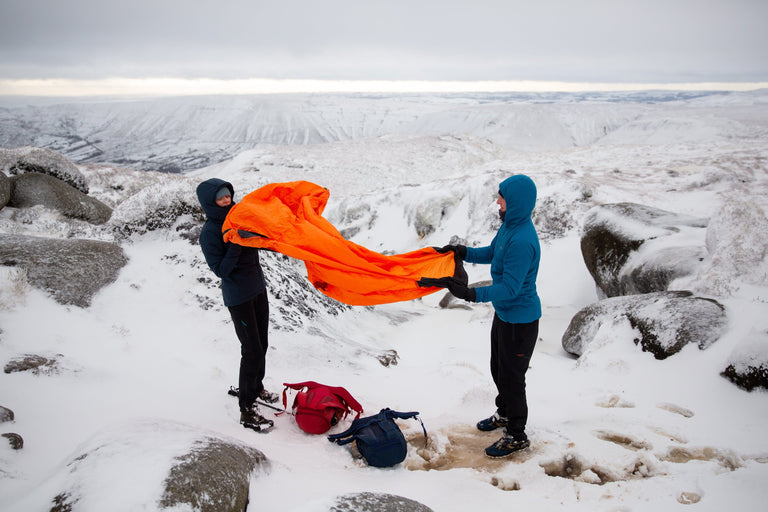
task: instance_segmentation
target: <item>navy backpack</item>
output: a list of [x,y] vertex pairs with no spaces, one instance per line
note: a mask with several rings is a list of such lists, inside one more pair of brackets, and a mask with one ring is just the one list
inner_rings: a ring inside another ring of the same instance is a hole
[[369,465],[377,467],[386,467],[395,465],[403,461],[407,454],[407,443],[401,431],[394,418],[405,419],[414,418],[418,419],[422,426],[426,441],[427,435],[423,423],[418,416],[419,412],[400,412],[385,408],[376,415],[355,419],[347,430],[341,433],[328,436],[329,441],[342,445],[356,441],[357,449]]

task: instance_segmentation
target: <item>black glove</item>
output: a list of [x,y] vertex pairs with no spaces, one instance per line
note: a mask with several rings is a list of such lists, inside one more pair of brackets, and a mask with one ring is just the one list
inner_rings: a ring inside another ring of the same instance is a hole
[[450,293],[456,297],[471,302],[476,302],[476,291],[466,285],[451,277],[444,277],[442,278],[422,278],[416,283],[421,287],[432,287],[447,288]]
[[453,251],[457,255],[459,259],[464,260],[466,257],[467,250],[466,246],[462,245],[448,245],[441,247],[434,247],[435,251],[439,253],[445,253],[449,251]]

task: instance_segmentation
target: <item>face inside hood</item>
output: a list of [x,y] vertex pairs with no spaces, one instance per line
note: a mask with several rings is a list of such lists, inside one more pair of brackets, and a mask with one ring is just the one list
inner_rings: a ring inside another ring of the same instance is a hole
[[[234,189],[231,183],[225,181],[217,178],[211,178],[199,184],[197,188],[197,193],[198,199],[207,217],[212,220],[223,222],[234,203]],[[233,199],[233,201],[228,207],[221,207],[216,204],[216,194],[220,188],[227,186]]]
[[533,180],[524,174],[512,176],[504,180],[499,187],[499,192],[506,202],[506,212],[504,216],[504,222],[508,224],[517,224],[523,221],[530,219],[534,209],[537,195],[537,190]]

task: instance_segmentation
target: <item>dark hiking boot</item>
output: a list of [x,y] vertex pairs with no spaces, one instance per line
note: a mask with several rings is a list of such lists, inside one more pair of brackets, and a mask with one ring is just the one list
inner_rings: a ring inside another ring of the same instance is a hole
[[485,450],[486,455],[493,458],[498,458],[507,456],[513,453],[524,449],[530,447],[530,442],[526,437],[520,438],[516,438],[505,433],[499,440]]
[[274,426],[274,422],[262,416],[259,412],[257,408],[253,407],[249,409],[241,409],[240,422],[245,428],[249,428],[256,431],[266,431],[270,429]]
[[499,428],[507,427],[507,418],[499,416],[498,412],[496,412],[490,417],[482,420],[477,423],[477,427],[480,431],[484,431],[486,432],[495,430]]
[[273,404],[278,402],[280,398],[278,394],[269,391],[264,388],[259,394],[258,398],[269,404]]

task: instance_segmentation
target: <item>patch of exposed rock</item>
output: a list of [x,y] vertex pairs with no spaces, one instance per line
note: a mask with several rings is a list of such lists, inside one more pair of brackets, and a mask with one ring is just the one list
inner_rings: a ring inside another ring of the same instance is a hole
[[13,421],[15,416],[13,410],[10,409],[4,406],[0,405],[0,423],[10,422]]
[[12,373],[27,372],[37,376],[42,375],[51,375],[60,373],[60,365],[59,361],[63,354],[59,354],[49,357],[33,354],[25,354],[25,355],[13,358],[6,363],[4,367],[4,373],[8,374]]

